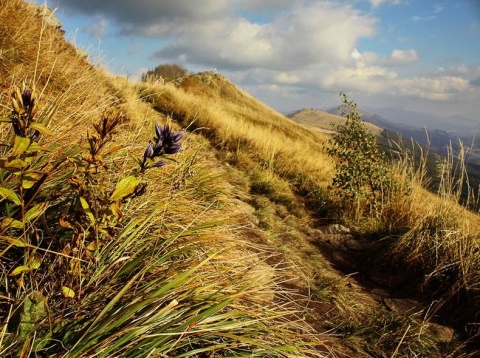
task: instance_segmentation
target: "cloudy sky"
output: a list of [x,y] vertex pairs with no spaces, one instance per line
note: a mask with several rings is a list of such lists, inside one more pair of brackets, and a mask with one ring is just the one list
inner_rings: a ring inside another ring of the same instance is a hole
[[480,120],[480,0],[344,0],[118,0],[112,1],[90,0],[46,0],[49,7],[55,8],[69,40],[88,52],[95,63],[101,62],[109,71],[134,78],[162,63],[178,63],[193,72],[215,70],[268,105],[282,112],[287,112],[302,108],[326,108],[339,103],[338,93],[343,90],[362,107],[382,107],[397,106],[444,115],[458,114]]

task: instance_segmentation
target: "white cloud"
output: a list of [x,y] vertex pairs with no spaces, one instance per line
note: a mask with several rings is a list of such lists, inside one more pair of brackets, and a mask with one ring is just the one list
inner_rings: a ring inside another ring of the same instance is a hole
[[351,56],[354,60],[359,61],[363,61],[363,57],[361,53],[355,48],[351,53]]
[[434,73],[434,75],[439,75],[453,77],[459,77],[467,79],[472,79],[477,78],[480,74],[480,65],[476,64],[468,66],[464,64],[459,65],[451,67],[444,68],[446,67],[441,67],[437,69]]
[[[351,54],[360,38],[374,36],[378,19],[340,2],[294,0],[296,1],[276,0],[257,1],[251,0],[204,0],[200,6],[193,6],[190,1],[167,0],[158,1],[146,0],[127,0],[106,1],[90,0],[63,0],[63,4],[83,13],[106,16],[115,23],[118,33],[131,36],[144,36],[169,40],[169,45],[160,48],[154,55],[158,60],[169,61],[182,57],[194,66],[216,67],[220,69],[243,69],[253,67],[276,69],[282,71],[294,68],[304,68],[332,63],[346,65],[352,61]],[[259,24],[241,17],[238,13],[239,9],[244,11],[257,12],[274,9],[273,20],[264,24]],[[90,32],[102,33],[102,27],[98,26]]]
[[131,75],[131,79],[136,81],[140,80],[143,74],[147,73],[149,69],[147,68],[139,68],[136,72]]
[[285,72],[280,72],[275,76],[275,80],[280,83],[289,84],[294,84],[300,82],[300,78],[296,74]]
[[415,15],[411,17],[411,20],[415,22],[428,21],[434,20],[436,17],[433,15],[423,16]]
[[267,11],[272,11],[272,9],[280,9],[292,4],[292,0],[260,0],[262,1],[256,0],[229,0],[235,4],[235,6],[241,9],[255,12],[269,10]]
[[444,101],[459,93],[467,91],[470,86],[469,81],[459,77],[447,76],[441,76],[437,78],[433,78],[421,77],[409,79],[404,79],[396,81],[395,86],[399,94],[427,99]]
[[98,37],[102,37],[106,35],[108,29],[109,23],[109,21],[104,17],[97,17],[94,22],[87,26],[83,28],[83,31],[88,35]]
[[191,26],[194,28],[202,23],[210,23],[210,21],[228,16],[230,12],[228,0],[202,0],[201,6],[195,5],[191,1],[168,0],[157,1],[153,0],[121,0],[109,1],[87,0],[62,0],[62,5],[66,6],[75,11],[82,12],[89,15],[97,15],[101,14],[114,20],[121,34],[129,35],[154,36],[170,36],[183,33]]
[[[418,74],[412,78],[403,78],[400,74],[413,73],[414,68],[404,71],[399,68],[414,64],[421,60],[421,54],[415,49],[394,49],[387,57],[371,51],[362,51],[360,44],[362,39],[376,36],[380,20],[375,15],[375,7],[405,4],[410,0],[369,0],[373,11],[367,12],[354,8],[355,1],[267,0],[204,0],[200,6],[193,6],[190,0],[123,0],[109,1],[87,0],[61,0],[71,8],[96,17],[96,22],[84,29],[97,37],[116,29],[116,34],[127,35],[136,40],[129,43],[130,51],[136,49],[132,46],[144,36],[159,40],[158,49],[152,49],[152,57],[157,63],[174,62],[199,70],[217,68],[243,87],[256,94],[264,92],[272,96],[301,102],[304,96],[337,93],[341,90],[354,91],[363,96],[404,96],[410,98],[422,98],[434,101],[446,101],[466,95],[474,96],[472,87],[479,91],[480,66],[447,68],[425,75]],[[432,12],[423,16],[413,16],[411,20],[419,21],[432,19],[435,14],[441,11],[441,7],[432,7]]]
[[180,54],[186,54],[190,62],[209,66],[214,65],[219,68],[241,69],[253,67],[283,70],[305,68],[331,63],[344,64],[351,62],[351,54],[358,40],[363,37],[371,36],[375,33],[376,19],[363,15],[357,10],[347,7],[336,6],[326,2],[296,4],[289,12],[283,13],[270,23],[260,25],[243,18],[225,18],[223,22],[218,22],[214,28],[202,23],[202,28],[195,28],[178,37],[169,45],[156,52],[155,56],[166,60],[175,58]]
[[398,5],[406,2],[404,1],[406,0],[370,0],[370,2],[373,8],[375,8],[383,4],[389,4]]
[[402,50],[398,49],[394,49],[389,57],[382,57],[375,53],[367,51],[360,54],[361,58],[366,64],[373,65],[377,65],[391,67],[400,67],[409,65],[418,62],[421,58],[417,51],[413,49]]
[[433,12],[437,14],[438,13],[440,13],[444,11],[444,6],[442,4],[438,3],[436,5],[435,3],[434,7]]
[[417,62],[420,58],[419,54],[414,49],[404,50],[400,50],[397,49],[393,50],[389,59],[388,58],[385,64],[389,66],[403,66]]
[[337,92],[346,88],[362,91],[366,93],[378,93],[387,91],[389,84],[398,76],[395,72],[387,70],[381,67],[373,66],[361,66],[356,68],[351,68],[341,67],[330,72],[323,78],[323,85],[325,88],[329,88],[337,90]]

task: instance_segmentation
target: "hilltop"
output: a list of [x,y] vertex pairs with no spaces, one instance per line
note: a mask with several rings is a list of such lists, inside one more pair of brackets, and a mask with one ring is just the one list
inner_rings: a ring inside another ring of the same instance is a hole
[[206,72],[191,74],[167,83],[129,81],[92,64],[55,28],[19,0],[11,0],[0,9],[0,98],[2,110],[0,161],[0,249],[1,253],[0,316],[3,323],[0,339],[0,350],[5,356],[104,357],[196,357],[221,356],[293,357],[474,356],[477,352],[479,259],[478,216],[458,205],[456,178],[446,173],[438,195],[426,191],[424,174],[405,152],[388,170],[389,183],[374,203],[335,195],[332,188],[339,160],[326,153],[336,134],[326,122],[332,119],[346,123],[342,117],[322,114],[321,130],[312,129],[311,109],[296,114],[301,124],[277,112],[240,89],[220,73]]
[[[376,114],[360,109],[361,116],[365,125],[377,138],[379,145],[388,153],[397,150],[396,143],[402,143],[412,149],[412,141],[418,144],[417,151],[421,151],[426,154],[428,176],[432,178],[431,190],[438,190],[438,182],[435,178],[437,170],[436,166],[439,160],[450,155],[463,155],[471,187],[476,193],[480,179],[480,159],[478,146],[473,136],[461,138],[438,129],[417,128],[410,125],[396,124]],[[345,123],[346,118],[333,114],[338,112],[338,106],[327,111],[312,109],[302,109],[287,115],[287,117],[297,122],[330,135],[334,133],[333,126]],[[417,112],[408,112],[413,116]],[[464,197],[471,193],[464,192]]]
[[[326,133],[330,133],[334,132],[334,125],[339,124],[345,123],[346,119],[344,117],[327,112],[319,110],[313,109],[302,109],[289,114],[288,113],[287,117],[295,121],[313,128],[321,130],[326,131]],[[381,135],[383,129],[380,127],[372,123],[367,121],[365,124],[369,130],[377,136]]]

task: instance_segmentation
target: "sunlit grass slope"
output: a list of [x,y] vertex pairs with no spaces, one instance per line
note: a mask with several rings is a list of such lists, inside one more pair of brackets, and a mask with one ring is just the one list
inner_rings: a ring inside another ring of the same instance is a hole
[[[185,125],[201,132],[215,144],[221,158],[250,173],[250,192],[264,194],[273,202],[284,207],[294,216],[302,215],[294,203],[305,202],[320,218],[342,220],[364,237],[381,238],[377,246],[382,248],[381,256],[369,259],[396,270],[402,270],[411,277],[411,290],[417,289],[435,302],[441,302],[435,306],[436,312],[442,315],[442,320],[458,328],[460,333],[469,330],[468,335],[475,334],[470,318],[478,316],[477,293],[480,272],[478,264],[480,257],[478,233],[479,217],[459,205],[459,183],[464,180],[462,171],[453,165],[457,160],[439,158],[438,164],[441,187],[437,196],[426,191],[425,157],[420,165],[412,156],[412,152],[395,147],[398,156],[393,159],[389,172],[397,184],[387,190],[375,215],[366,217],[350,212],[337,211],[335,198],[331,196],[328,187],[334,174],[333,159],[325,155],[325,147],[331,145],[327,140],[332,136],[305,129],[266,107],[230,83],[221,75],[207,72],[191,75],[164,86],[145,83],[138,86],[141,97],[161,113],[168,113]],[[261,221],[272,209],[256,202]],[[267,219],[263,222],[265,228],[272,229],[275,224]],[[307,265],[308,257],[299,255],[297,259]]]
[[[256,247],[241,240],[239,219],[244,215],[229,203],[230,194],[212,157],[209,143],[193,134],[187,135],[180,141],[184,151],[172,156],[168,164],[159,168],[135,169],[142,161],[148,143],[155,135],[155,123],[163,124],[168,120],[138,98],[136,90],[124,79],[116,79],[93,67],[64,40],[61,33],[50,27],[19,0],[0,1],[0,63],[2,116],[1,133],[1,194],[0,352],[1,356],[115,357],[250,356],[322,356],[314,347],[322,342],[299,316],[300,306],[289,299],[290,293],[280,285],[284,273],[262,262],[269,256],[269,249]],[[27,123],[26,134],[18,133],[12,118],[22,119],[34,99],[36,119]],[[12,92],[16,85],[20,86],[15,107],[11,103]],[[34,128],[42,129],[39,137]]]
[[[236,87],[220,74],[210,72],[191,75],[168,84],[133,83],[92,66],[55,30],[18,0],[0,0],[0,97],[2,121],[0,135],[0,356],[106,357],[267,356],[275,357],[332,356],[384,357],[417,356],[459,356],[461,341],[448,344],[436,341],[427,331],[429,320],[439,318],[458,326],[456,331],[474,338],[480,310],[478,303],[479,265],[478,216],[458,206],[458,177],[449,161],[438,164],[443,174],[439,196],[423,190],[425,173],[405,152],[392,164],[391,173],[397,180],[375,214],[367,217],[344,211],[329,189],[335,174],[335,159],[325,154],[332,135],[309,130],[279,114]],[[385,309],[368,291],[337,271],[318,250],[320,224],[341,221],[364,239],[372,239],[377,257],[367,259],[384,267],[404,270],[421,289],[435,302],[433,314],[403,316]],[[36,119],[24,134],[14,126],[31,97],[28,88],[35,89]],[[155,158],[160,137],[172,128],[175,142]],[[21,108],[12,101],[12,90],[20,86],[14,97],[24,99]],[[187,128],[182,139],[178,131]],[[38,137],[35,128],[43,129]],[[179,143],[183,151],[174,150]]]
[[142,89],[142,95],[163,113],[171,113],[175,117],[183,120],[186,125],[193,121],[193,127],[200,128],[214,139],[219,146],[223,146],[230,151],[237,149],[244,152],[278,174],[289,178],[300,188],[312,185],[325,186],[331,177],[330,159],[325,156],[323,149],[325,138],[322,134],[309,131],[262,104],[226,80],[223,76],[213,73],[204,73],[188,77],[180,83],[178,88],[172,85],[159,87],[145,84]]

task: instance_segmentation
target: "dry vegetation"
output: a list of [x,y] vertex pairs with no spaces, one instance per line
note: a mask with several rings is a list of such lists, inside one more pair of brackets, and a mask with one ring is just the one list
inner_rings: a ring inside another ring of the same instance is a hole
[[[479,217],[458,205],[458,176],[452,175],[452,162],[443,163],[441,195],[434,195],[424,190],[424,166],[417,167],[406,152],[391,165],[390,174],[398,184],[389,187],[375,212],[358,209],[363,215],[342,212],[329,187],[335,174],[334,160],[326,154],[327,136],[294,123],[238,89],[219,74],[205,73],[187,76],[166,85],[155,83],[132,83],[91,66],[58,32],[28,10],[21,0],[0,0],[0,101],[2,105],[0,187],[0,318],[0,356],[108,357],[263,356],[295,357],[308,356],[440,357],[474,355],[479,313],[480,252],[478,235]],[[389,310],[370,291],[370,287],[342,272],[324,249],[321,228],[330,222],[343,222],[370,248],[360,257],[378,269],[406,271],[411,278],[408,292],[421,297],[433,309],[405,316]],[[27,202],[23,182],[5,163],[32,150],[30,142],[24,152],[17,148],[26,141],[12,131],[12,89],[25,83],[36,90],[37,121],[46,128],[37,141],[42,147],[22,172],[46,174],[42,181],[33,178],[33,184],[38,186],[34,198]],[[155,123],[165,124],[171,116],[174,129],[187,128],[187,135],[180,141],[184,151],[166,157],[174,159],[164,166],[135,169],[147,153],[145,147],[155,134]],[[427,329],[430,321],[441,321],[457,328],[456,338],[448,342],[438,340]],[[94,129],[94,123],[111,123],[117,118],[119,123],[104,135]],[[35,205],[43,210],[26,216]],[[92,141],[103,146],[92,153]],[[127,190],[126,179],[136,184]],[[18,194],[19,200],[12,200],[11,192]]]
[[[333,124],[345,123],[345,118],[338,115],[334,115],[327,112],[322,111],[313,109],[303,109],[290,114],[289,113],[288,117],[293,119],[297,122],[310,127],[314,129],[319,130],[328,134],[336,133],[335,132]],[[366,127],[374,134],[378,136],[381,134],[382,130],[381,128],[371,123],[365,122]]]
[[[228,191],[212,165],[209,145],[199,137],[190,135],[182,140],[183,151],[175,157],[176,161],[161,168],[152,168],[139,176],[144,192],[132,196],[114,195],[123,179],[131,178],[136,156],[141,159],[148,141],[154,136],[154,123],[165,123],[166,117],[157,113],[139,99],[131,84],[122,79],[116,79],[89,65],[61,35],[28,11],[22,1],[3,2],[0,10],[2,51],[2,108],[6,123],[2,123],[2,158],[29,153],[11,149],[14,135],[10,121],[12,88],[25,82],[36,89],[36,121],[49,128],[40,135],[39,143],[47,154],[38,156],[27,169],[49,174],[39,187],[35,200],[44,210],[38,215],[22,216],[28,227],[2,224],[1,322],[1,356],[27,356],[32,352],[53,356],[178,356],[211,354],[256,355],[318,355],[310,346],[322,342],[298,316],[298,307],[289,297],[290,293],[279,285],[284,274],[275,268],[266,269],[263,263],[270,251],[253,247],[239,238],[240,213],[228,208]],[[7,219],[19,204],[22,213],[32,208],[33,203],[23,201],[24,193],[7,167],[2,167],[2,188],[17,192],[20,199],[9,203],[10,195],[2,197],[2,219]],[[108,123],[116,118],[121,120],[104,138],[92,127],[96,123]],[[106,143],[98,154],[90,155],[92,143]],[[26,136],[15,140],[21,143],[31,142]]]

